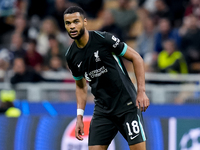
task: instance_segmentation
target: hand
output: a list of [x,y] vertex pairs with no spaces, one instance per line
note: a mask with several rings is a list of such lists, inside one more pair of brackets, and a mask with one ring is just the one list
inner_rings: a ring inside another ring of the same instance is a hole
[[149,99],[146,94],[145,92],[138,92],[136,100],[136,105],[138,108],[139,109],[143,112],[147,111],[146,110],[150,104]]
[[81,115],[77,116],[77,119],[75,131],[75,135],[77,139],[82,141],[84,139],[80,136],[84,135],[84,126],[83,119],[82,121],[83,116],[79,116]]

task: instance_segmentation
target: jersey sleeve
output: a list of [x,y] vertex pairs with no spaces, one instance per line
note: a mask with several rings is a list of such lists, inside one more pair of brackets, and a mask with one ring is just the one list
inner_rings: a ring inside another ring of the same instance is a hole
[[77,66],[75,66],[71,63],[69,55],[66,53],[65,55],[68,67],[70,70],[74,79],[77,80],[81,80],[83,77],[83,75],[78,71]]
[[109,48],[111,51],[112,53],[113,51],[116,55],[121,56],[123,56],[125,53],[127,49],[127,44],[123,42],[121,42],[119,38],[116,37],[112,34],[105,32],[105,43]]
[[80,80],[84,77],[83,76],[80,72],[79,73],[77,69],[74,68],[78,68],[69,64],[71,63],[69,63],[68,66],[71,72],[74,79],[76,80]]

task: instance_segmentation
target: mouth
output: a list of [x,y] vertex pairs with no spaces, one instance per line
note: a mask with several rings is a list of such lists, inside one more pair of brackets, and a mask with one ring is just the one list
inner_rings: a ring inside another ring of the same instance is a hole
[[71,36],[73,36],[77,35],[78,31],[74,30],[76,31],[70,31]]

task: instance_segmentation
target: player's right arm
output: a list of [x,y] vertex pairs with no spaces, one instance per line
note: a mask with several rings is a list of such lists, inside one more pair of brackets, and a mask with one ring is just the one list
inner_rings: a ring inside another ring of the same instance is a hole
[[[73,48],[74,42],[69,49],[67,51],[65,55],[67,63],[67,64],[72,74],[74,79],[75,79],[76,85],[76,90],[77,108],[77,119],[75,131],[75,135],[78,140],[82,140],[84,139],[80,136],[84,134],[83,114],[84,109],[85,110],[87,95],[87,85],[86,81],[83,77],[82,72],[80,72],[77,65],[77,62],[74,62]],[[82,61],[81,59],[78,63],[79,65]]]
[[[87,97],[87,84],[85,79],[83,78],[79,80],[76,80],[76,93],[77,105],[77,109],[80,109],[85,110],[86,103]],[[84,139],[80,136],[84,134],[84,130],[83,117],[82,115],[77,115],[77,119],[75,131],[75,135],[78,140],[82,140]]]

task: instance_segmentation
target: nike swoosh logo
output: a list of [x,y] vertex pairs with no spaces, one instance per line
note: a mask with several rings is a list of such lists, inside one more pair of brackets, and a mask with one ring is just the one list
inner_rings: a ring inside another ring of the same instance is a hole
[[82,60],[78,65],[77,63],[78,68],[81,66],[82,62]]
[[139,134],[135,135],[134,137],[130,137],[131,140],[135,139],[138,135],[139,137]]

